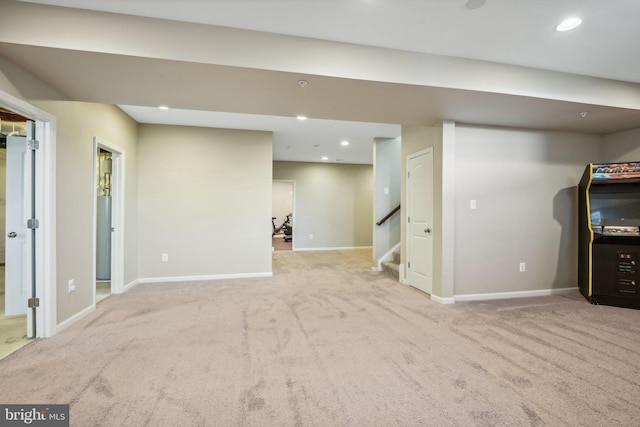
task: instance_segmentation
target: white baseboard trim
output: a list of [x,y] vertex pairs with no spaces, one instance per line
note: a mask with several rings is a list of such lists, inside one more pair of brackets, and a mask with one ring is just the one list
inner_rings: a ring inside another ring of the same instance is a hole
[[570,288],[550,289],[526,291],[504,292],[480,294],[468,294],[456,295],[454,296],[455,302],[470,301],[476,301],[498,299],[533,297],[557,295],[573,292],[579,288],[575,287],[572,287]]
[[435,295],[431,295],[430,297],[433,301],[443,305],[454,304],[457,300],[453,297],[442,297]]
[[123,291],[123,292],[127,292],[128,291],[140,283],[139,280],[140,279],[137,279],[124,286]]
[[136,284],[147,283],[157,283],[180,282],[207,281],[229,279],[259,278],[268,277],[273,277],[273,272],[265,272],[263,273],[249,273],[229,274],[211,275],[189,276],[166,277],[148,278],[138,278]]
[[357,247],[335,247],[313,248],[295,248],[294,251],[324,251],[345,250],[367,249],[372,249],[372,246],[361,246]]
[[67,319],[60,323],[56,327],[56,334],[60,332],[94,312],[96,309],[95,303],[90,306],[79,312]]

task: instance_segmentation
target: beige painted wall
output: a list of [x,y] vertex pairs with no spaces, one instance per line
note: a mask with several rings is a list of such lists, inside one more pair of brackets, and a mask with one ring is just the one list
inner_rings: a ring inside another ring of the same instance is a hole
[[[139,253],[139,275],[140,279],[230,275],[271,274],[272,133],[268,132],[214,129],[181,126],[139,125],[139,224],[138,231]],[[168,253],[169,262],[161,262],[161,253]]]
[[[137,242],[134,235],[137,225],[136,123],[115,106],[74,102],[40,101],[32,104],[57,118],[56,153],[56,177],[57,191],[56,195],[57,281],[57,318],[58,324],[93,304],[93,253],[93,214],[94,210],[93,137],[98,137],[122,148],[125,152],[125,247],[124,284],[137,279]],[[75,279],[76,291],[69,294],[67,284],[70,279]]]
[[606,162],[636,162],[640,161],[640,128],[618,133],[605,136],[603,146],[603,157],[601,161]]
[[[294,248],[299,249],[314,249],[372,246],[373,205],[373,165],[285,162],[275,161],[273,168],[273,179],[296,181],[296,199],[294,223]],[[308,238],[313,234],[313,239]]]
[[[600,136],[457,125],[456,130],[455,295],[554,289],[577,286],[577,185],[586,164],[601,159],[601,140]],[[519,262],[526,262],[526,273],[519,272]],[[477,210],[470,210],[470,200],[476,200]]]

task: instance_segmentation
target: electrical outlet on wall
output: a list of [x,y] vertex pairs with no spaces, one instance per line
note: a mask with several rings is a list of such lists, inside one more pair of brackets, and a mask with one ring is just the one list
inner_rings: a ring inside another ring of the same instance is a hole
[[313,240],[314,238],[313,234],[310,234],[309,237],[310,240]]
[[161,256],[161,261],[164,262],[168,262],[168,255],[167,253],[163,253]]
[[519,271],[521,272],[525,272],[526,270],[526,264],[525,262],[521,262],[519,265]]
[[68,292],[70,293],[75,291],[76,289],[75,285],[75,281],[76,280],[72,279],[68,281]]

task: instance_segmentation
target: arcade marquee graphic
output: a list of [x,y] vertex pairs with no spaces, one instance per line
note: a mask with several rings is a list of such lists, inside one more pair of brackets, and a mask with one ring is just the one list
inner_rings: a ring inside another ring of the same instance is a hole
[[592,180],[613,180],[640,179],[640,162],[633,162],[631,163],[618,163],[596,164],[592,164]]

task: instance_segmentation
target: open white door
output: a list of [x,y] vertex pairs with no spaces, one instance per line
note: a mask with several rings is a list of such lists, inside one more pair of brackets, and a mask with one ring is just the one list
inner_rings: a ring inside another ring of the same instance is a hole
[[433,157],[432,149],[428,149],[409,156],[407,160],[407,201],[408,207],[407,242],[407,283],[431,295],[433,284]]
[[31,214],[31,166],[30,151],[27,147],[27,138],[10,136],[7,141],[6,184],[6,212],[5,261],[6,265],[5,274],[6,285],[5,306],[6,315],[14,315],[27,314],[28,302],[31,291],[31,272],[29,260],[31,233],[27,226],[27,221]]

